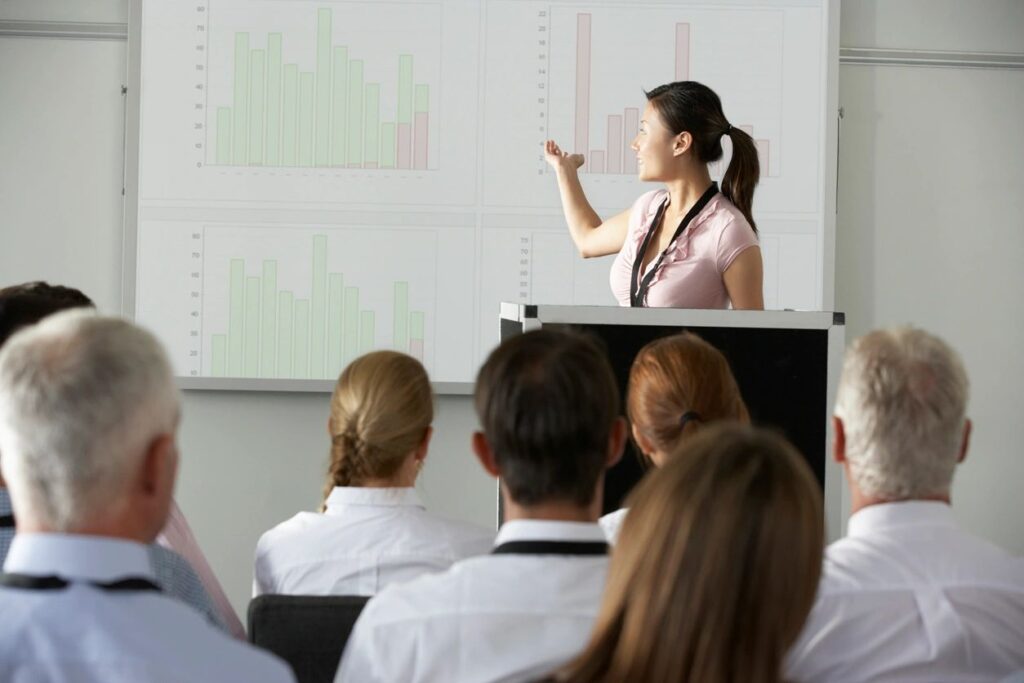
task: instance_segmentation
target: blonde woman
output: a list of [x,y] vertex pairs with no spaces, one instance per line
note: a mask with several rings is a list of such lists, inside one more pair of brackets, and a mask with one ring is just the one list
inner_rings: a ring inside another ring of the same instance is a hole
[[357,358],[342,373],[333,392],[328,428],[331,438],[330,463],[321,513],[302,512],[264,534],[258,543],[255,562],[254,594],[272,593],[318,595],[374,595],[387,584],[446,569],[458,559],[490,552],[495,533],[428,514],[413,487],[427,455],[432,431],[433,399],[427,373],[416,359],[398,352],[378,351]]
[[787,651],[797,637],[813,604],[821,570],[824,532],[821,492],[813,474],[796,450],[780,437],[762,430],[734,424],[712,427],[682,443],[666,465],[643,481],[631,495],[632,509],[624,524],[622,539],[612,555],[608,581],[598,619],[583,653],[548,680],[564,683],[778,683]]
[[[663,466],[669,453],[683,440],[708,424],[720,421],[749,422],[749,415],[727,360],[722,353],[695,334],[685,332],[656,340],[643,347],[632,362],[627,393],[627,407],[634,441],[645,458],[655,467]],[[616,542],[627,508],[604,515],[600,522],[610,542]]]

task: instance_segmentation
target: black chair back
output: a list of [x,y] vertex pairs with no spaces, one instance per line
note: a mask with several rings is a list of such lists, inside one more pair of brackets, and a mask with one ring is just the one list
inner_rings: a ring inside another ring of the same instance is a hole
[[301,596],[268,594],[259,596],[250,602],[248,610],[248,636],[250,642],[275,654],[290,664],[299,683],[332,683],[342,654],[355,622],[369,598],[365,596]]

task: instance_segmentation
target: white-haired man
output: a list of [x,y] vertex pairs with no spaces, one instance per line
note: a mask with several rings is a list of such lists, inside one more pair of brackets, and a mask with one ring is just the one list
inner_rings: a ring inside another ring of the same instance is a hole
[[798,681],[995,681],[1024,666],[1024,559],[1014,557],[991,544],[958,528],[952,514],[950,492],[954,471],[967,452],[972,423],[965,417],[969,382],[961,362],[953,350],[940,339],[919,329],[904,328],[873,332],[856,341],[846,356],[834,413],[834,457],[844,467],[853,503],[846,537],[829,546],[816,605],[797,644],[790,652],[786,679]]
[[60,313],[15,335],[0,352],[0,462],[17,518],[17,531],[0,576],[0,680],[44,682],[229,681],[291,682],[293,678],[285,663],[230,638],[189,607],[159,593],[145,547],[152,542],[167,520],[178,460],[175,437],[179,415],[178,399],[166,356],[152,335],[124,321],[77,312]]

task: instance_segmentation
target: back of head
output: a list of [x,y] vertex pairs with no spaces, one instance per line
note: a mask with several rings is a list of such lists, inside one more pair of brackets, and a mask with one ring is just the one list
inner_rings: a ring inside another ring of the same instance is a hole
[[433,397],[429,378],[423,366],[413,357],[393,351],[378,351],[361,356],[348,365],[339,378],[332,397],[329,427],[332,439],[331,460],[325,495],[335,486],[359,486],[370,480],[385,480],[395,475],[407,457],[422,441],[433,420]]
[[779,681],[785,653],[798,636],[814,601],[821,569],[824,531],[822,500],[816,480],[799,454],[780,436],[747,426],[723,424],[710,428],[686,441],[665,467],[650,474],[632,494],[630,510],[612,560],[605,596],[589,645],[559,680],[727,683],[733,681],[760,682]]
[[37,281],[0,288],[0,347],[20,328],[33,324],[52,314],[62,310],[81,307],[94,307],[93,301],[77,289]]
[[593,502],[598,482],[609,458],[609,439],[620,410],[619,394],[612,369],[603,351],[592,338],[576,333],[544,329],[511,337],[492,352],[478,374],[475,391],[476,412],[507,491],[513,502],[526,506],[555,501],[584,506]]
[[56,531],[73,532],[101,512],[122,492],[127,478],[137,468],[148,443],[161,434],[173,434],[178,418],[178,399],[168,359],[154,336],[124,320],[99,317],[87,311],[67,311],[50,317],[14,335],[0,353],[0,462],[18,514],[29,516]]
[[922,330],[907,327],[873,332],[855,341],[846,353],[834,414],[843,420],[849,471],[863,495],[882,500],[899,500],[946,495],[949,491],[963,440],[968,392],[967,375],[957,354],[941,339]]
[[630,420],[660,453],[669,453],[684,435],[695,431],[702,425],[724,420],[749,421],[749,415],[727,360],[722,353],[695,334],[685,332],[653,341],[640,350],[632,363],[627,394],[627,407]]
[[694,153],[697,160],[705,164],[720,160],[724,152],[721,142],[722,136],[728,136],[732,143],[732,153],[729,165],[722,179],[721,191],[740,210],[756,234],[757,230],[752,214],[754,191],[760,177],[760,165],[756,144],[751,136],[741,129],[732,127],[725,115],[720,98],[710,87],[695,81],[679,81],[659,86],[644,94],[668,129],[674,134],[688,132],[692,135]]

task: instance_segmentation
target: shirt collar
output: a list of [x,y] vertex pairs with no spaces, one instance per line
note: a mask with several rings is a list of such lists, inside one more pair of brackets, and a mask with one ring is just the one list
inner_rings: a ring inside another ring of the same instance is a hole
[[411,487],[385,488],[367,487],[334,487],[326,501],[326,512],[329,513],[344,506],[378,506],[411,507],[425,508],[415,488]]
[[851,537],[864,536],[886,529],[914,526],[939,526],[952,527],[956,526],[951,506],[945,502],[914,500],[870,505],[858,511],[849,518],[847,536]]
[[9,515],[13,513],[13,507],[12,509],[9,493],[5,487],[0,487],[0,515]]
[[147,552],[147,546],[137,542],[98,536],[50,533],[17,533],[14,538],[3,568],[5,572],[33,575],[56,575],[66,579],[76,579],[104,582],[126,577],[154,578]]
[[605,534],[597,522],[572,522],[545,520],[512,520],[504,523],[501,527],[495,540],[495,547],[505,542],[538,540],[549,541],[606,542]]

